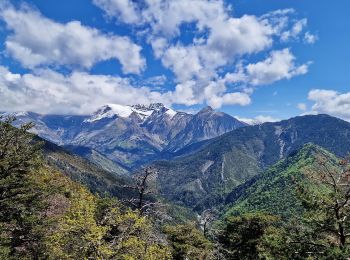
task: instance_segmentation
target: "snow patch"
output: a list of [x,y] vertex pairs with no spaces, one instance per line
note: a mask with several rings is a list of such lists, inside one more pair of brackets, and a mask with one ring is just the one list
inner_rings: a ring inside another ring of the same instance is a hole
[[171,109],[168,109],[165,113],[172,119],[177,113],[177,112]]
[[[127,118],[133,113],[136,113],[143,121],[147,119],[155,111],[159,111],[164,108],[164,105],[160,103],[154,103],[156,104],[151,104],[147,106],[139,104],[131,106],[127,105],[109,104],[101,108],[94,113],[90,118],[83,121],[91,123],[105,118],[112,118],[116,116],[118,117]],[[177,114],[177,112],[171,109],[166,109],[166,114],[171,118]]]

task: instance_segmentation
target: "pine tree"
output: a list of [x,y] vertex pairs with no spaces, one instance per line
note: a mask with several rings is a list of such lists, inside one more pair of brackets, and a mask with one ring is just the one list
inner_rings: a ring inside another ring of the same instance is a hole
[[34,181],[31,174],[39,169],[42,163],[41,148],[42,144],[34,140],[33,135],[27,132],[34,125],[30,124],[24,124],[18,129],[13,127],[12,124],[15,118],[11,117],[0,118],[0,216],[0,227],[1,231],[0,244],[1,255],[7,254],[9,258],[15,258],[24,257],[33,258],[38,257],[38,254],[40,245],[41,233],[37,226],[42,219],[39,213],[45,206],[40,198],[41,194]]

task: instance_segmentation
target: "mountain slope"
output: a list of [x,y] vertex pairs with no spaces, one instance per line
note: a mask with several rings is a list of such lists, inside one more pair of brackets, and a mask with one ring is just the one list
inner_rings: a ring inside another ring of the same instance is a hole
[[338,156],[345,156],[350,149],[350,123],[327,115],[309,115],[294,118],[275,123],[267,123],[260,125],[244,127],[234,130],[215,139],[198,152],[172,161],[162,161],[154,164],[159,169],[158,180],[160,189],[164,196],[171,200],[181,203],[199,210],[223,202],[226,196],[234,188],[261,173],[268,167],[297,150],[307,143],[314,143],[330,151]]
[[109,159],[100,153],[90,148],[86,147],[74,146],[68,146],[70,145],[62,147],[66,150],[76,155],[78,155],[86,159],[91,162],[92,162],[103,169],[109,172],[115,173],[119,175],[124,175],[130,173],[125,168]]
[[[113,161],[123,168],[131,171],[154,160],[162,158],[172,158],[174,153],[183,149],[181,153],[192,152],[184,147],[215,137],[232,130],[246,125],[236,119],[224,113],[216,112],[210,108],[205,108],[195,115],[174,111],[159,103],[147,105],[126,106],[111,104],[102,107],[90,116],[41,115],[29,112],[22,112],[14,114],[17,118],[16,125],[26,122],[35,122],[33,132],[45,139],[57,144],[67,146],[74,150],[80,150],[84,147],[91,149],[90,155],[94,152],[102,155]],[[95,163],[99,163],[101,159],[94,156],[86,156]]]
[[226,203],[231,206],[225,215],[231,215],[255,212],[265,212],[270,214],[277,215],[287,218],[300,214],[303,209],[301,204],[297,197],[296,191],[297,183],[308,183],[308,185],[312,185],[308,175],[308,170],[313,168],[318,163],[316,159],[319,156],[327,160],[328,163],[336,166],[338,161],[337,157],[318,146],[311,144],[306,144],[303,148],[272,166],[265,172],[257,176],[251,180],[235,188],[226,198]]
[[184,129],[175,136],[169,143],[165,149],[166,151],[177,152],[182,148],[189,145],[218,136],[240,127],[246,126],[246,124],[241,122],[225,113],[219,112],[214,111],[211,107],[206,107],[193,116]]
[[102,194],[108,193],[119,198],[127,197],[129,191],[122,186],[129,184],[131,180],[128,174],[121,172],[114,172],[108,171],[93,163],[75,154],[68,152],[62,148],[48,141],[44,141],[43,153],[47,164],[58,171],[63,173],[75,181],[85,185],[92,191]]

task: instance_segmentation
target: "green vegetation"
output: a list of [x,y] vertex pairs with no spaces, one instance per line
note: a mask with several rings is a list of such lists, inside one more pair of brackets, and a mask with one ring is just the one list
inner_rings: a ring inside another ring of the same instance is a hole
[[209,259],[213,257],[213,246],[211,242],[203,236],[202,232],[201,232],[192,224],[187,224],[185,225],[167,226],[163,229],[166,235],[167,233],[170,244],[172,248],[172,254],[174,259]]
[[232,190],[264,172],[280,160],[287,157],[291,152],[300,150],[306,143],[312,143],[320,146],[338,156],[346,156],[349,151],[350,143],[350,123],[327,115],[308,115],[277,122],[239,128],[214,139],[204,147],[190,155],[182,156],[175,160],[158,162],[154,164],[160,172],[158,181],[163,196],[172,201],[188,206],[198,212],[218,205],[225,202],[227,196]]
[[248,212],[265,212],[269,214],[274,214],[286,219],[302,214],[303,208],[302,204],[297,195],[297,183],[304,182],[310,186],[314,185],[308,180],[308,172],[312,167],[316,167],[317,163],[316,158],[321,154],[325,156],[334,165],[338,164],[335,156],[329,153],[320,147],[311,144],[307,144],[299,151],[293,154],[269,168],[267,171],[248,182],[236,188],[228,195],[227,202],[234,205],[227,211],[226,215],[235,215]]
[[274,216],[258,213],[254,214],[247,214],[236,217],[228,217],[224,222],[224,226],[219,235],[219,240],[222,247],[222,255],[229,259],[274,259],[278,254],[281,255],[280,250],[282,246],[282,242],[280,234],[281,230],[276,225],[278,218]]
[[148,217],[141,217],[139,213],[125,207],[113,198],[99,198],[85,188],[49,166],[44,165],[40,148],[41,144],[33,140],[33,136],[27,132],[31,125],[24,125],[20,129],[16,129],[11,126],[12,118],[0,123],[1,140],[0,153],[0,228],[1,232],[0,241],[0,259],[171,259],[170,249],[166,244],[163,237],[156,231]]
[[[263,173],[234,188],[226,198],[226,211],[206,210],[197,220],[189,209],[169,203],[158,194],[158,187],[154,181],[158,173],[153,169],[144,169],[144,174],[136,175],[133,182],[118,174],[108,172],[81,158],[68,153],[58,147],[40,141],[33,135],[27,132],[32,125],[28,123],[17,129],[11,126],[13,118],[5,118],[0,125],[0,259],[142,259],[147,260],[170,259],[322,259],[347,259],[350,252],[350,159],[339,160],[336,156],[313,144],[308,144],[271,167]],[[187,188],[207,184],[194,180]],[[131,208],[126,205],[126,200],[136,205]],[[134,191],[137,196],[127,197],[130,191]],[[41,153],[44,145],[45,156]],[[115,196],[126,199],[118,200]],[[89,189],[80,183],[88,185]]]
[[[321,148],[312,144],[307,144],[300,151],[281,161],[259,176],[233,190],[228,199],[231,205],[224,215],[225,230],[236,230],[233,236],[233,243],[228,243],[225,239],[230,238],[227,232],[224,236],[223,245],[229,244],[233,255],[242,247],[234,247],[247,241],[240,241],[244,238],[239,236],[241,227],[246,232],[251,225],[252,219],[262,221],[261,216],[275,216],[275,220],[268,223],[266,232],[255,233],[249,240],[250,231],[243,236],[256,247],[255,258],[269,258],[268,255],[273,255],[272,259],[290,259],[286,256],[291,256],[292,259],[346,259],[349,254],[349,243],[348,238],[350,223],[348,217],[349,213],[350,187],[349,179],[350,169],[349,160],[340,160],[335,156]],[[242,251],[238,251],[241,257],[246,254]]]

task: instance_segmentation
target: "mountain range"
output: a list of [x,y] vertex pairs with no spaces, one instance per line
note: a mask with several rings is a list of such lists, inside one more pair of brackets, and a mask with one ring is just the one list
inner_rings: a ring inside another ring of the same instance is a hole
[[198,151],[191,154],[172,160],[158,161],[153,164],[158,170],[158,184],[160,193],[168,199],[195,209],[199,211],[225,202],[228,195],[238,186],[261,174],[270,166],[296,152],[308,143],[313,143],[341,157],[347,155],[350,150],[350,123],[327,115],[309,115],[292,118],[283,121],[239,128],[216,138]]
[[[41,137],[58,145],[64,146],[69,150],[95,162],[95,159],[101,166],[112,168],[117,172],[132,171],[152,161],[163,158],[171,158],[179,154],[185,154],[197,149],[205,144],[200,142],[213,138],[240,127],[246,126],[246,124],[225,113],[215,111],[209,107],[204,108],[196,114],[191,114],[172,110],[159,103],[154,104],[126,106],[111,104],[102,107],[93,114],[88,116],[78,115],[43,115],[31,112],[18,112],[13,115],[18,119],[14,124],[19,125],[25,122],[31,122],[35,124],[33,131]],[[193,144],[202,144],[196,146],[193,150]]]
[[[305,115],[278,122],[249,126],[228,115],[206,107],[194,115],[170,109],[161,104],[152,104],[148,106],[140,105],[130,106],[106,105],[90,116],[41,115],[29,112],[16,113],[16,124],[31,121],[35,123],[35,131],[39,136],[56,144],[55,152],[59,148],[63,151],[53,153],[60,163],[55,162],[54,164],[67,169],[69,175],[76,180],[81,178],[82,182],[100,192],[107,191],[115,194],[124,193],[117,187],[130,180],[130,174],[141,166],[150,164],[157,169],[156,183],[160,195],[169,201],[193,209],[199,213],[208,208],[229,205],[243,205],[244,194],[253,193],[255,185],[266,184],[273,174],[266,173],[274,164],[291,156],[310,143],[339,157],[347,155],[350,150],[350,123],[327,115]],[[82,162],[82,157],[91,162],[92,166]],[[88,169],[93,169],[91,174]],[[85,165],[81,170],[81,165]]]

